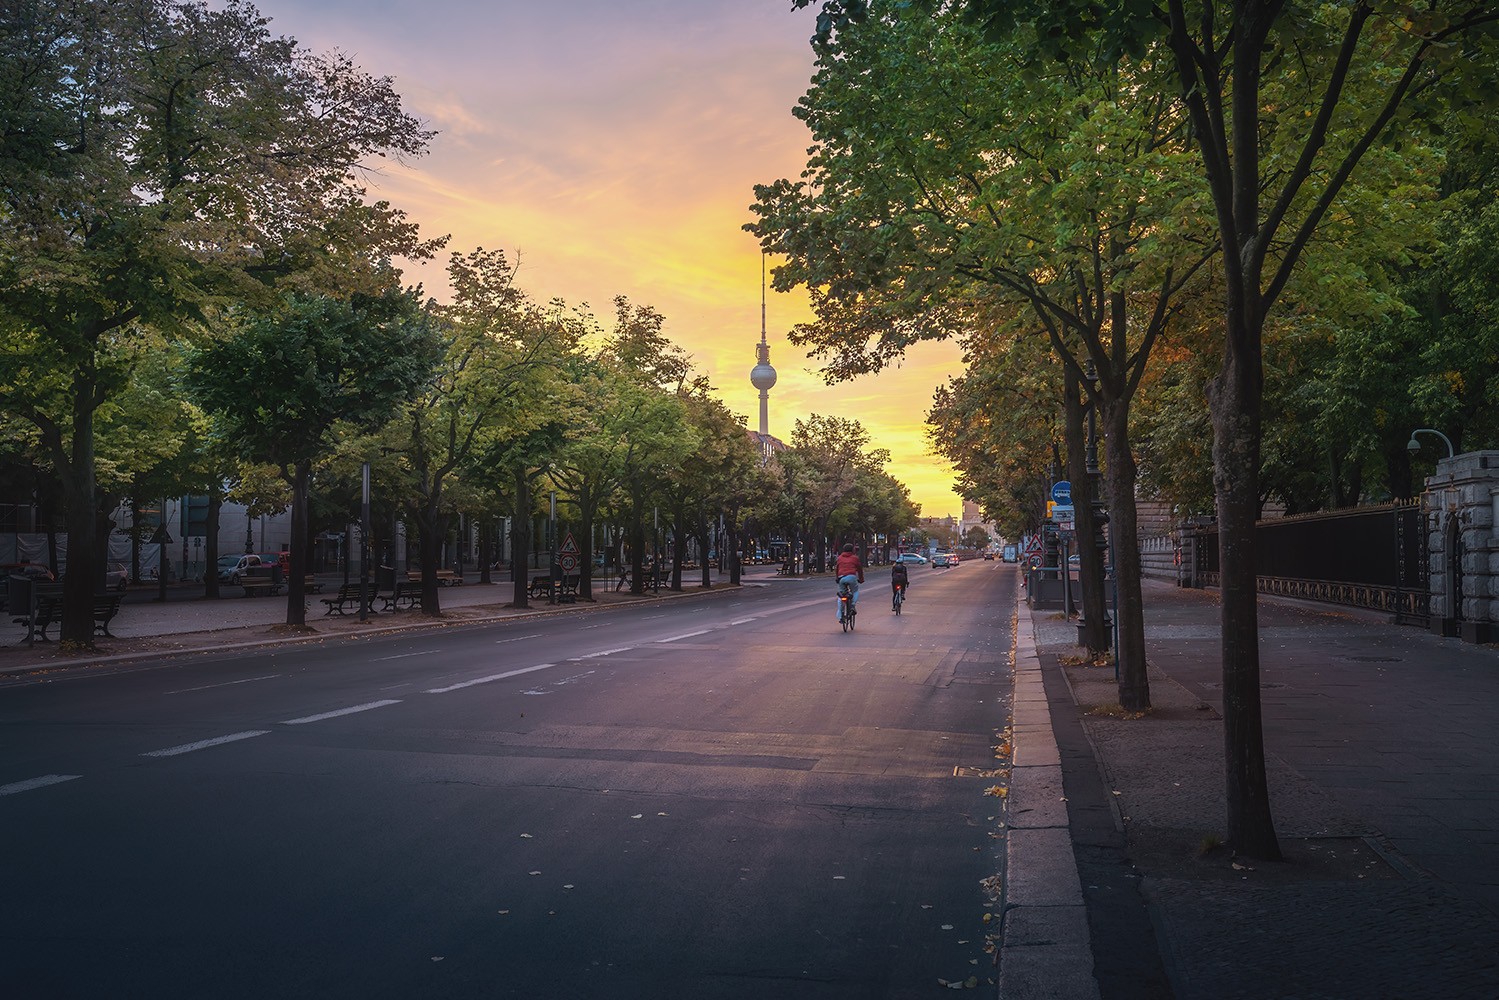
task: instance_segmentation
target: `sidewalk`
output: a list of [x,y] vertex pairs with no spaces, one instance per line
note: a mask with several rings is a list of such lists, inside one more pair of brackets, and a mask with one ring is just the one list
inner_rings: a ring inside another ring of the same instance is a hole
[[[0,643],[0,676],[91,665],[128,663],[178,653],[258,647],[508,619],[517,617],[594,612],[605,608],[711,595],[733,588],[715,570],[712,589],[701,589],[698,570],[689,579],[685,573],[681,592],[664,589],[639,596],[613,590],[614,579],[595,581],[594,601],[549,606],[544,598],[532,598],[527,609],[508,607],[514,593],[512,581],[505,579],[486,585],[477,582],[477,574],[466,577],[464,584],[439,588],[441,616],[435,618],[413,610],[374,613],[361,623],[356,613],[328,616],[318,599],[337,589],[330,583],[322,595],[308,595],[306,626],[299,630],[285,624],[286,597],[239,597],[239,588],[224,588],[226,596],[212,600],[200,597],[163,603],[134,600],[122,606],[109,628],[115,638],[96,637],[96,650],[90,653],[63,652],[56,641],[24,645],[24,627],[11,624],[11,615],[4,615],[5,634]],[[744,567],[741,577],[743,585],[761,585],[775,581],[775,566]]]
[[[1015,732],[1001,998],[1161,996],[1166,988],[1178,999],[1499,997],[1499,722],[1499,656],[1493,648],[1461,644],[1358,611],[1262,600],[1260,613],[1264,724],[1272,810],[1285,862],[1234,860],[1217,842],[1225,823],[1217,595],[1147,581],[1145,599],[1152,711],[1141,719],[1121,718],[1112,669],[1079,663],[1075,627],[1055,613],[1020,608],[1016,658]],[[1107,864],[1111,840],[1118,848],[1116,863]],[[1161,986],[1141,985],[1155,972]],[[1069,838],[1071,859],[1058,845]]]

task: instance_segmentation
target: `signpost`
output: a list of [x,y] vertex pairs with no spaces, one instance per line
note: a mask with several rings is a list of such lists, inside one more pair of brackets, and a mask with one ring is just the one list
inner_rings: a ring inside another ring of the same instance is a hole
[[563,574],[568,575],[577,573],[580,565],[580,550],[573,534],[569,531],[565,536],[559,552],[558,562]]
[[1051,499],[1059,506],[1070,507],[1072,498],[1071,487],[1070,481],[1057,481],[1051,488]]

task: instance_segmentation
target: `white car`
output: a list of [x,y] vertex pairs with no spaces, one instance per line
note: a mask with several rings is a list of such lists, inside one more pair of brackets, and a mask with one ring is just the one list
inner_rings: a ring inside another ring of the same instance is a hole
[[934,568],[942,567],[944,568],[957,565],[958,560],[955,554],[947,552],[938,552],[934,554],[931,564]]
[[910,565],[925,565],[928,561],[922,554],[909,552],[900,554],[896,561],[899,563]]

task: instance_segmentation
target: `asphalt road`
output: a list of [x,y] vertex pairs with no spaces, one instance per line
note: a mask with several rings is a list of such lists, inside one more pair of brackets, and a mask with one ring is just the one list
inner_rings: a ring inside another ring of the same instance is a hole
[[201,656],[111,672],[75,672],[0,690],[0,993],[8,997],[696,997],[909,997],[930,995],[940,980],[992,979],[985,879],[1000,873],[1004,847],[992,779],[967,772],[993,767],[995,736],[1008,722],[1014,567],[983,562],[916,573],[903,616],[890,615],[885,574],[870,574],[856,633],[838,630],[831,583],[782,581],[690,601],[233,655]]

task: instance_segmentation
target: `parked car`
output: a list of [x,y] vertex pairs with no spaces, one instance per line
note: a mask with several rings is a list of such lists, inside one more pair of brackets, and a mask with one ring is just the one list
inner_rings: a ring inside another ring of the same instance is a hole
[[104,577],[104,581],[106,589],[124,592],[127,586],[129,578],[129,572],[124,563],[114,562],[107,565]]
[[268,554],[264,553],[260,554],[260,559],[263,566],[280,565],[283,578],[289,577],[291,557],[289,550],[280,552]]
[[262,566],[262,561],[260,556],[252,554],[222,556],[217,560],[216,568],[218,581],[238,586],[249,570]]
[[898,555],[897,562],[909,565],[924,565],[929,561],[919,553],[909,552]]
[[35,582],[42,582],[46,583],[55,582],[55,577],[51,570],[45,564],[29,562],[0,563],[0,579],[13,575],[20,575],[29,577]]

